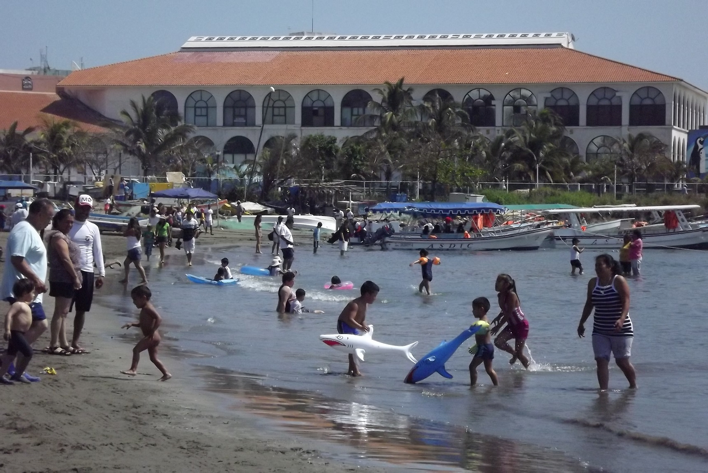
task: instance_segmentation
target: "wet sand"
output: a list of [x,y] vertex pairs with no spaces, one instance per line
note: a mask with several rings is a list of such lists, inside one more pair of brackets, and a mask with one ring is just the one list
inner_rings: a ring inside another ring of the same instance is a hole
[[[168,340],[164,340],[160,357],[174,378],[166,382],[158,382],[159,373],[146,356],[141,358],[137,376],[132,378],[119,373],[130,365],[131,345],[140,337],[136,328],[127,333],[119,327],[127,320],[111,310],[94,306],[88,316],[81,344],[92,353],[86,355],[56,356],[44,354],[39,350],[48,345],[49,330],[35,343],[35,355],[27,372],[41,375],[42,382],[29,385],[2,386],[0,412],[4,421],[0,426],[0,470],[10,472],[33,471],[51,472],[136,471],[252,471],[329,472],[373,469],[333,460],[322,453],[328,446],[305,437],[284,435],[268,429],[267,425],[220,405],[221,398],[205,391],[199,377],[180,357],[170,353]],[[107,262],[124,259],[125,238],[111,235],[103,235],[104,251]],[[253,238],[243,232],[218,232],[217,237],[202,236],[198,244],[233,244]],[[54,299],[45,295],[45,310],[51,319]],[[45,367],[55,368],[56,376],[39,373]],[[107,270],[108,277],[119,279],[121,271]],[[0,244],[5,246],[7,232],[0,235]],[[132,271],[131,279],[138,277]]]

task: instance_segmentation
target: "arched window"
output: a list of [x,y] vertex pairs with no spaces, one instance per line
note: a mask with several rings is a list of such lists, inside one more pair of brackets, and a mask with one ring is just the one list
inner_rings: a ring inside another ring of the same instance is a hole
[[661,91],[653,87],[644,87],[637,90],[632,96],[630,102],[630,126],[664,126],[666,121],[666,104],[664,96]]
[[568,153],[573,156],[580,156],[579,148],[577,144],[573,139],[568,136],[563,136],[560,141],[560,145],[561,149],[562,149]]
[[321,89],[317,89],[308,93],[303,100],[302,107],[302,127],[329,127],[334,126],[334,103],[332,98],[329,93]]
[[216,126],[216,103],[214,97],[208,92],[201,90],[192,93],[187,99],[185,105],[185,122],[199,127],[211,127]]
[[595,90],[588,99],[587,108],[587,126],[621,126],[622,122],[622,98],[616,95],[616,91],[607,87],[603,87]]
[[159,90],[151,94],[151,95],[157,105],[167,112],[174,115],[178,114],[178,103],[176,98],[171,92],[164,90]]
[[453,98],[451,93],[444,89],[439,88],[428,91],[423,98],[423,102],[428,102],[432,100],[437,95],[443,102]]
[[594,138],[588,145],[586,151],[586,163],[596,159],[611,158],[617,158],[621,153],[621,149],[619,143],[614,138],[604,135]]
[[565,126],[579,126],[579,100],[576,94],[570,89],[562,87],[554,89],[551,93],[551,96],[545,99],[545,108],[553,111],[561,117]]
[[248,138],[241,136],[235,136],[227,141],[223,149],[223,159],[225,164],[238,165],[242,164],[247,161],[252,159],[255,155],[255,149],[253,143]]
[[530,90],[523,88],[518,88],[509,92],[504,99],[503,108],[503,126],[520,126],[526,121],[528,114],[537,111],[537,101],[535,96]]
[[295,124],[295,105],[292,96],[287,92],[283,90],[277,90],[268,94],[264,100],[263,119],[263,124]]
[[374,126],[374,119],[368,117],[364,119],[359,119],[368,113],[368,105],[372,99],[369,93],[360,89],[355,89],[347,93],[342,100],[341,107],[341,127],[367,127]]
[[463,109],[467,112],[471,124],[476,127],[492,127],[496,126],[496,114],[495,107],[493,103],[494,97],[491,92],[485,89],[473,89],[465,95],[462,104]]
[[224,102],[224,107],[223,126],[230,127],[240,127],[255,126],[255,102],[251,94],[243,90],[235,90],[228,95]]

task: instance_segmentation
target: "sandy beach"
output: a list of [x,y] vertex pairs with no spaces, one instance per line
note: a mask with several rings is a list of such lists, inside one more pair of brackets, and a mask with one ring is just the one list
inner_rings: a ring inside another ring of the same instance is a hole
[[[119,373],[130,365],[131,341],[138,340],[138,331],[126,332],[120,328],[126,317],[95,304],[88,317],[81,344],[91,351],[87,355],[55,356],[42,353],[41,349],[48,345],[49,330],[35,344],[35,355],[27,372],[41,375],[42,381],[36,384],[2,387],[0,411],[4,421],[0,427],[0,470],[10,472],[38,471],[45,472],[149,471],[257,471],[322,472],[361,470],[358,465],[335,463],[315,447],[319,445],[304,437],[287,438],[282,434],[264,430],[263,425],[220,406],[220,399],[200,388],[199,377],[190,375],[192,370],[180,357],[171,355],[168,342],[163,342],[160,356],[174,377],[166,383],[158,382],[158,372],[146,356],[142,357],[138,376],[130,378]],[[124,259],[125,240],[118,235],[102,235],[107,262]],[[245,233],[219,231],[216,236],[201,236],[199,244],[233,244],[248,238]],[[53,298],[45,296],[45,309],[50,319],[53,308]],[[56,376],[39,373],[45,366],[56,369]],[[107,277],[119,279],[121,273],[116,269],[107,271]],[[8,233],[2,233],[0,243],[4,248]]]

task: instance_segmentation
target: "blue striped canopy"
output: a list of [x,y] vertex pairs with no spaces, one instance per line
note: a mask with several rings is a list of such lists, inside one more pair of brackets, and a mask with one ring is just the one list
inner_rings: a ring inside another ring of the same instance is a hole
[[446,203],[432,202],[421,203],[409,202],[403,203],[383,202],[369,209],[371,212],[380,213],[390,213],[397,212],[407,214],[415,214],[437,216],[446,216],[450,215],[457,216],[485,214],[490,213],[501,214],[506,211],[505,207],[498,204],[486,202],[480,203]]

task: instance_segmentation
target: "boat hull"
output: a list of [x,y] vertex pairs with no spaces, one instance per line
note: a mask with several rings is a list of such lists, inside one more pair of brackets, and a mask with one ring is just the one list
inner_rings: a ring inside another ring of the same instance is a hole
[[[322,230],[334,232],[337,230],[336,225],[336,221],[333,217],[312,215],[295,215],[293,228],[303,230],[314,230],[320,221],[322,224]],[[253,224],[255,219],[255,215],[243,215],[239,223],[236,218],[232,217],[226,220],[222,220],[221,225],[227,228],[253,230]],[[263,230],[267,233],[277,222],[279,215],[262,215],[262,219],[261,223]],[[286,217],[283,217],[284,222]]]
[[456,238],[449,238],[427,239],[411,237],[398,237],[394,236],[386,238],[381,245],[383,249],[398,250],[409,250],[424,249],[436,251],[524,251],[537,250],[548,236],[552,235],[552,230],[530,230],[509,234],[482,236],[470,239]]
[[[699,229],[683,231],[659,233],[647,233],[642,235],[643,245],[643,249],[670,249],[674,248],[695,249],[701,249],[708,250],[708,228],[699,228]],[[608,235],[589,235],[579,232],[573,236],[555,236],[555,240],[570,245],[573,238],[578,238],[580,246],[585,248],[606,249],[617,249],[623,247],[623,235],[614,236]]]

